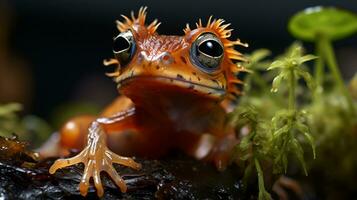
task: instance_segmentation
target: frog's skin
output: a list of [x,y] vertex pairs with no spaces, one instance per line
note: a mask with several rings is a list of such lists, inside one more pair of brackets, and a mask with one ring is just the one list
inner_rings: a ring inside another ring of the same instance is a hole
[[226,165],[233,146],[237,143],[233,130],[227,123],[227,110],[232,101],[240,94],[239,85],[243,83],[237,79],[237,74],[245,69],[235,64],[231,60],[244,61],[243,56],[234,49],[234,45],[243,45],[239,40],[233,41],[229,40],[232,30],[227,28],[229,24],[224,24],[224,20],[220,19],[215,20],[209,19],[207,25],[202,25],[201,19],[197,24],[197,28],[191,30],[187,24],[183,36],[175,36],[159,35],[156,31],[160,23],[156,20],[145,26],[146,8],[141,8],[137,17],[133,14],[130,18],[123,16],[125,22],[118,22],[117,27],[121,33],[113,40],[115,45],[114,52],[116,59],[106,60],[104,64],[117,66],[116,71],[107,75],[114,77],[121,95],[99,116],[82,116],[74,118],[65,124],[60,132],[60,142],[62,150],[74,148],[83,149],[79,154],[71,158],[58,160],[50,167],[50,173],[54,173],[58,169],[82,162],[85,166],[83,176],[79,188],[82,195],[87,195],[90,177],[93,177],[98,196],[103,196],[103,190],[100,177],[100,171],[106,171],[124,193],[127,188],[125,182],[114,169],[112,164],[116,163],[140,170],[140,165],[131,158],[116,155],[152,157],[158,157],[173,149],[179,149],[195,158],[211,161],[217,165],[218,169],[223,169]]

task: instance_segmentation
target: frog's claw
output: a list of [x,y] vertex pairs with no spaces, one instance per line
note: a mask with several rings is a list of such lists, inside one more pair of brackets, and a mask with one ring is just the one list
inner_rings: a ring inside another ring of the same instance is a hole
[[113,180],[122,192],[126,192],[127,188],[125,181],[121,177],[116,171],[113,166],[113,163],[115,163],[130,167],[134,169],[140,169],[141,165],[137,163],[131,158],[119,156],[108,149],[105,143],[105,135],[102,131],[98,123],[94,122],[91,126],[87,145],[79,154],[71,158],[57,160],[50,168],[49,171],[52,174],[56,172],[56,170],[79,163],[83,163],[85,167],[81,181],[79,185],[79,188],[81,195],[86,196],[90,182],[90,178],[93,177],[94,183],[97,190],[97,194],[99,197],[103,196],[104,192],[100,177],[100,172],[105,171]]

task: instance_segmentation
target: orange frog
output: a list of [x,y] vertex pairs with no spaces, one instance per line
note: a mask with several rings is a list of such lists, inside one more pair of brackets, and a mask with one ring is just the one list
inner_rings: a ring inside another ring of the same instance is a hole
[[116,163],[136,169],[140,169],[141,165],[135,162],[132,158],[120,156],[139,156],[153,158],[161,156],[173,149],[178,149],[196,158],[213,162],[220,170],[226,166],[233,148],[238,141],[235,136],[233,129],[227,122],[227,111],[232,103],[241,92],[238,86],[243,84],[236,75],[245,69],[235,64],[231,60],[244,61],[243,56],[234,49],[234,45],[244,45],[239,40],[233,41],[229,40],[232,31],[222,19],[209,19],[207,25],[203,25],[200,19],[196,28],[192,29],[187,25],[182,36],[175,36],[159,35],[156,31],[160,23],[156,20],[148,25],[145,24],[146,14],[146,8],[141,8],[137,17],[132,13],[131,19],[123,15],[125,21],[116,23],[121,34],[115,37],[113,51],[116,58],[104,62],[105,65],[117,65],[117,70],[109,75],[116,81],[120,95],[99,117],[91,116],[82,116],[74,118],[65,124],[60,132],[60,143],[62,150],[74,148],[83,149],[79,154],[71,158],[57,160],[50,168],[50,173],[55,173],[57,169],[83,162],[85,167],[79,188],[82,195],[86,195],[92,176],[99,197],[103,195],[103,189],[99,172],[106,171],[123,193],[127,190],[126,183],[115,170],[112,165]]

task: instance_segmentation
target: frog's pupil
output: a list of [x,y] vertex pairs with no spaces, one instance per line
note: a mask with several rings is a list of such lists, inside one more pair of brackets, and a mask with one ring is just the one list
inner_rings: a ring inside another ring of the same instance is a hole
[[223,54],[223,50],[221,46],[217,41],[211,40],[207,40],[199,45],[199,51],[207,55],[214,57],[218,57],[222,55]]
[[119,37],[114,40],[113,48],[114,52],[118,52],[128,49],[130,46],[130,44],[127,39],[126,39],[122,37]]

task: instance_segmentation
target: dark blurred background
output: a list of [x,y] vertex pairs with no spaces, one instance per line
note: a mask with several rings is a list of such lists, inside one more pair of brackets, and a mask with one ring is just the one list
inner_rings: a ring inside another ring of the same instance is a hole
[[[275,55],[280,53],[294,40],[287,31],[286,27],[289,17],[295,13],[307,7],[319,5],[332,5],[348,9],[357,13],[357,2],[353,0],[321,0],[317,1],[305,0],[294,1],[278,0],[259,0],[241,1],[215,0],[195,1],[191,0],[159,1],[107,0],[103,1],[85,0],[59,0],[55,1],[41,0],[32,1],[28,0],[14,0],[8,1],[0,0],[0,52],[1,56],[0,75],[0,89],[5,88],[0,97],[0,102],[9,101],[19,101],[25,104],[26,113],[33,113],[45,118],[50,118],[65,109],[68,102],[80,102],[79,106],[92,105],[98,109],[108,103],[116,96],[115,84],[103,73],[109,71],[102,66],[103,59],[111,57],[112,38],[118,33],[114,23],[116,19],[121,19],[120,14],[129,15],[131,10],[137,11],[143,5],[148,6],[148,20],[159,19],[162,23],[158,31],[162,34],[181,34],[186,23],[194,24],[200,18],[207,20],[209,14],[221,18],[232,24],[234,38],[239,37],[242,41],[250,43],[250,48],[240,50],[246,53],[258,48],[269,48]],[[335,43],[337,56],[345,79],[350,79],[357,68],[357,35],[348,39]],[[314,47],[310,44],[305,44],[310,52]]]

